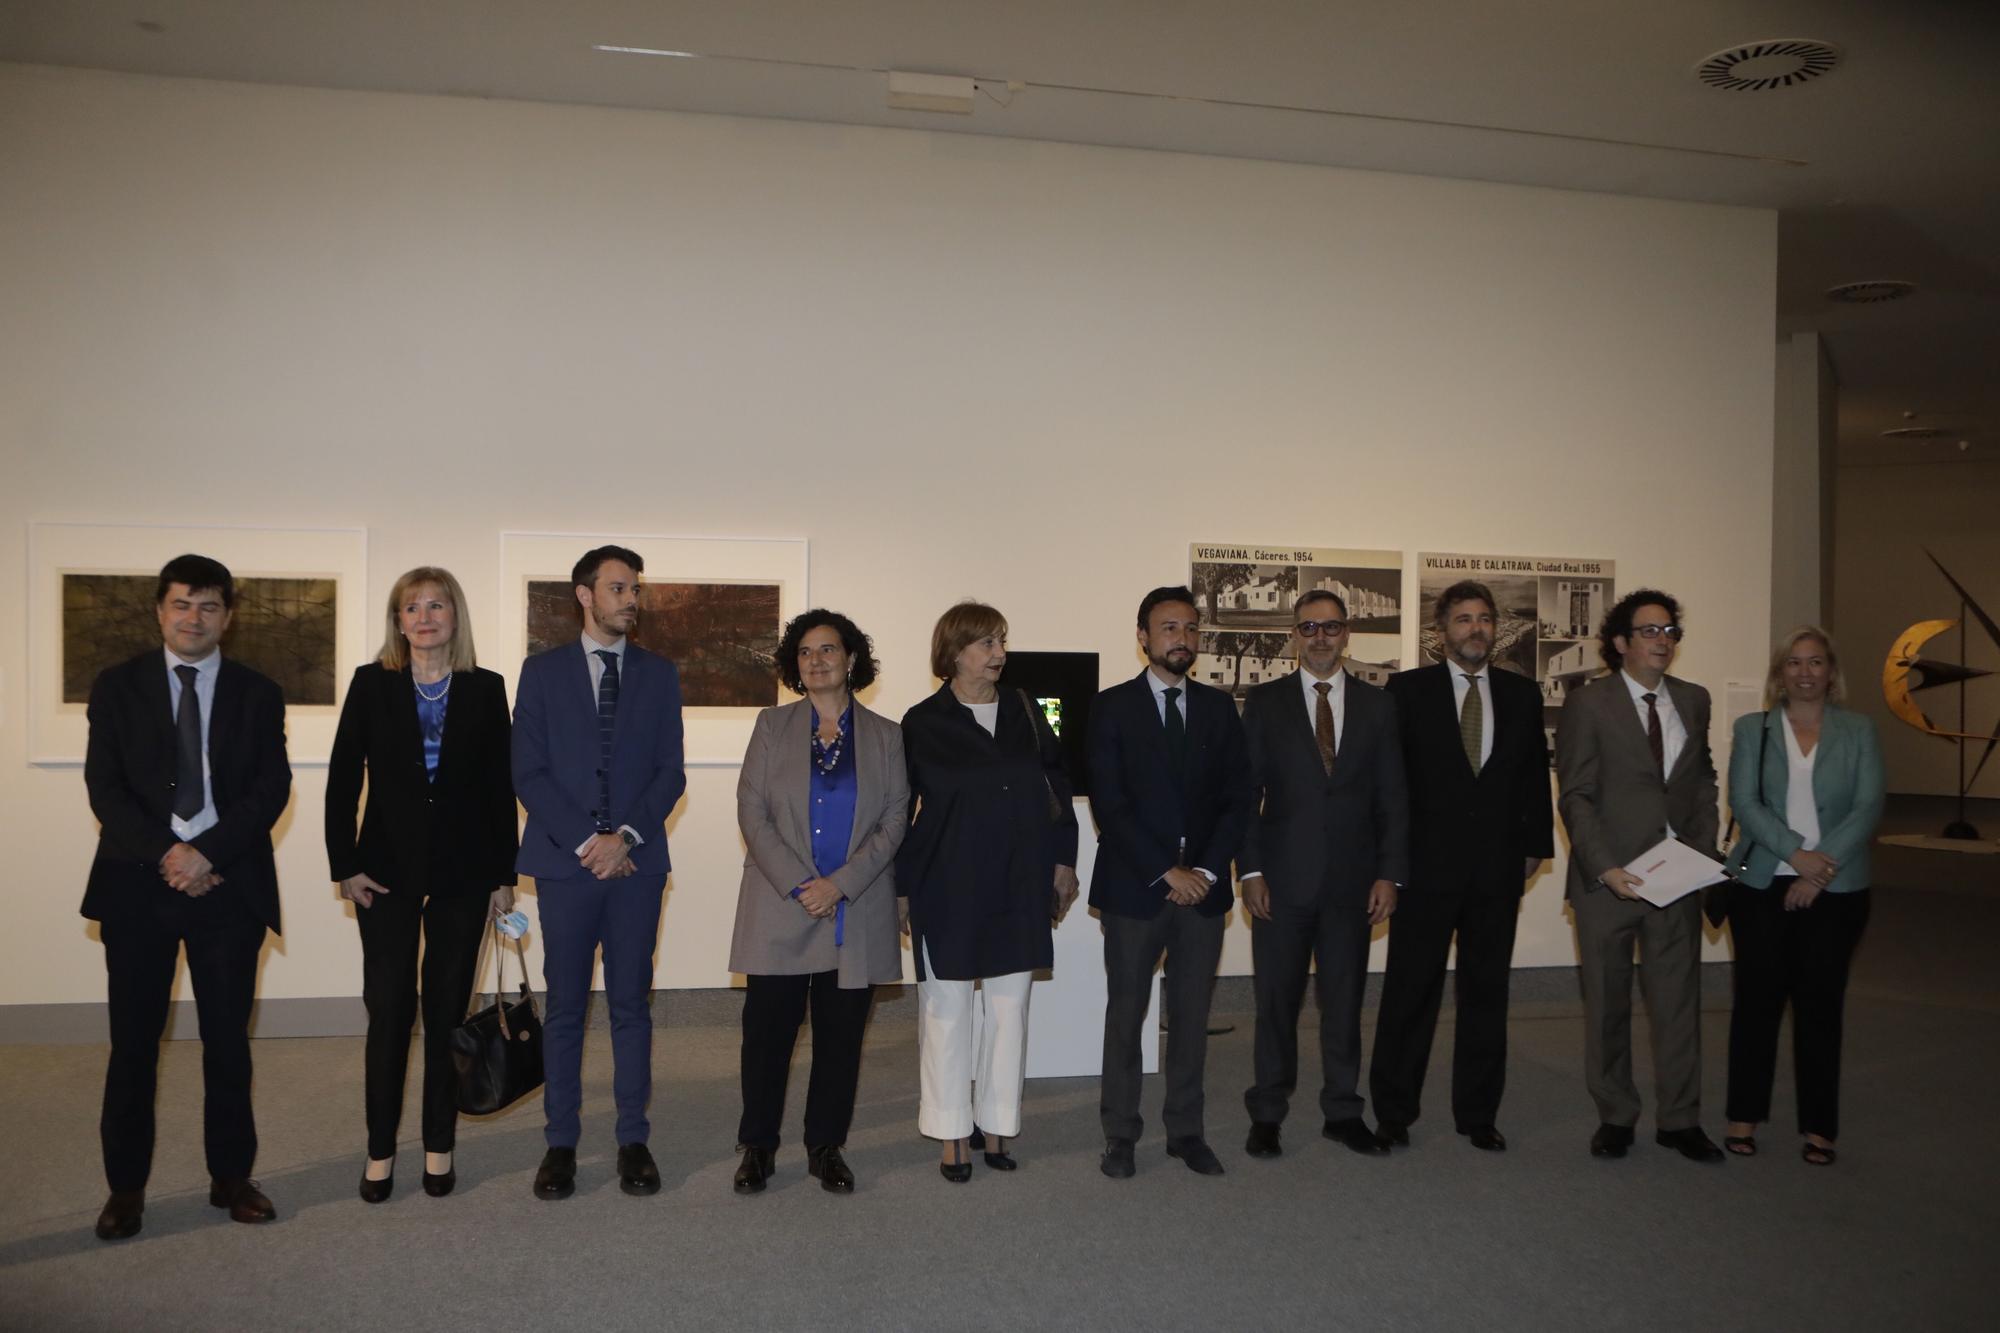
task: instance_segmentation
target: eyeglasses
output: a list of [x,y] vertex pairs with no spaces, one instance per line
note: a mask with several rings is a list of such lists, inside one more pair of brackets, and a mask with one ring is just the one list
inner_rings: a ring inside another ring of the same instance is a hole
[[1300,636],[1308,638],[1323,636],[1328,637],[1337,637],[1348,632],[1349,622],[1344,620],[1327,620],[1298,622],[1295,627]]
[[1677,625],[1666,625],[1649,624],[1641,626],[1636,625],[1631,628],[1631,636],[1651,640],[1664,636],[1671,641],[1678,642],[1684,637],[1683,628]]

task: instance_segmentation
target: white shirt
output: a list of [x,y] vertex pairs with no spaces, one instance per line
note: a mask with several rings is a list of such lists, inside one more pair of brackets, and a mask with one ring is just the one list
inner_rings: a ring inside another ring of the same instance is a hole
[[[600,651],[608,651],[614,654],[618,662],[620,671],[621,691],[624,679],[624,654],[627,641],[626,636],[619,636],[609,643],[599,643],[586,630],[579,635],[585,655],[591,682],[591,695],[593,702],[598,698],[606,662],[596,654]],[[621,825],[620,830],[631,834],[635,846],[643,843],[644,839],[629,825]],[[576,854],[582,856],[596,835],[594,834],[577,847]]]
[[[1344,733],[1344,682],[1346,678],[1344,667],[1338,669],[1327,682],[1332,687],[1327,696],[1333,717],[1335,750],[1338,754],[1340,739]],[[1302,665],[1295,673],[1300,681],[1309,726],[1316,730],[1319,695],[1315,687],[1320,682]]]
[[977,723],[991,735],[997,736],[997,720],[1000,700],[996,699],[990,702],[981,704],[975,703],[963,705],[971,710]]
[[187,661],[163,646],[169,690],[168,695],[176,721],[181,704],[182,684],[175,668],[186,664],[196,669],[195,694],[198,702],[201,728],[203,807],[192,819],[184,820],[177,816],[170,816],[170,827],[180,841],[188,842],[219,823],[219,816],[214,806],[209,742],[215,690],[222,654],[215,650],[198,662]]
[[1454,694],[1454,719],[1462,717],[1468,691],[1473,681],[1477,682],[1481,699],[1481,726],[1480,759],[1482,767],[1490,760],[1494,744],[1492,701],[1489,670],[1482,669],[1476,673],[1468,673],[1455,663],[1447,662]]
[[[1820,747],[1817,743],[1810,755],[1802,751],[1788,715],[1782,719],[1788,764],[1788,778],[1786,808],[1786,823],[1791,830],[1801,835],[1803,840],[1800,850],[1816,850],[1821,833],[1812,784],[1815,763]],[[1781,862],[1774,873],[1792,875],[1799,874],[1789,863]]]
[[1643,696],[1649,693],[1654,694],[1661,726],[1663,743],[1663,776],[1672,772],[1687,741],[1686,728],[1675,709],[1664,678],[1656,689],[1649,690],[1627,672],[1621,672],[1621,678],[1629,690],[1643,732],[1648,731],[1648,705]]
[[[1180,693],[1173,703],[1185,730],[1188,718],[1187,707],[1188,686],[1184,677],[1178,682],[1168,682],[1161,679],[1155,670],[1149,666],[1145,674],[1162,726],[1166,723],[1166,710],[1168,703],[1165,692],[1169,688],[1179,689]],[[1204,867],[1194,866],[1194,870],[1212,885],[1217,881],[1216,873]],[[1163,874],[1154,884],[1165,878]]]

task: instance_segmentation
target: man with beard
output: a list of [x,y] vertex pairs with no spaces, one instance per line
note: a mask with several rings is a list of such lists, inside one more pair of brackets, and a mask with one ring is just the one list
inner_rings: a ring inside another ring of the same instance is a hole
[[583,618],[580,638],[527,659],[520,674],[512,737],[514,787],[528,815],[516,868],[536,880],[545,959],[544,1094],[547,1151],[533,1181],[534,1194],[543,1199],[564,1199],[574,1191],[576,1146],[579,1141],[584,1010],[598,952],[602,952],[613,1056],[620,1188],[631,1195],[656,1193],[660,1175],[647,1146],[652,1033],[650,1000],[664,880],[670,868],[664,822],[685,789],[681,692],[674,664],[626,640],[637,622],[641,557],[619,546],[588,551],[574,566],[571,584]]
[[1408,1145],[1408,1126],[1416,1121],[1454,934],[1457,938],[1456,1025],[1452,1075],[1452,1111],[1456,1130],[1480,1150],[1503,1151],[1507,1143],[1495,1124],[1505,1079],[1509,979],[1519,905],[1526,881],[1552,853],[1552,806],[1540,692],[1527,676],[1490,667],[1497,619],[1493,595],[1485,585],[1468,579],[1443,590],[1434,609],[1445,661],[1391,677],[1387,689],[1397,701],[1411,809],[1412,874],[1392,927],[1370,1077],[1380,1137],[1389,1144]]
[[1679,603],[1667,593],[1643,588],[1622,598],[1607,615],[1599,633],[1600,653],[1610,672],[1571,694],[1564,705],[1556,739],[1561,811],[1571,844],[1567,889],[1577,930],[1586,1021],[1586,1082],[1601,1119],[1589,1145],[1592,1156],[1620,1158],[1632,1144],[1641,1101],[1631,1071],[1631,994],[1635,942],[1651,1028],[1656,1098],[1656,1142],[1698,1162],[1721,1162],[1724,1154],[1700,1128],[1700,894],[1657,908],[1637,895],[1643,881],[1623,868],[1668,835],[1713,854],[1718,834],[1717,779],[1708,742],[1710,699],[1704,687],[1667,675],[1682,635]]
[[1186,679],[1199,645],[1198,615],[1191,590],[1178,586],[1153,589],[1139,605],[1137,640],[1150,665],[1134,679],[1100,693],[1093,706],[1089,738],[1092,810],[1100,833],[1089,898],[1102,920],[1107,987],[1100,1112],[1106,1143],[1100,1170],[1112,1179],[1134,1175],[1134,1146],[1144,1125],[1139,1110],[1142,1073],[1141,1028],[1148,1006],[1153,972],[1165,954],[1164,1007],[1168,1024],[1163,1115],[1168,1153],[1202,1175],[1219,1175],[1224,1170],[1205,1140],[1203,1078],[1208,1014],[1227,916],[1235,899],[1226,874],[1252,810],[1251,772],[1241,723],[1229,694]]
[[1297,1023],[1309,968],[1316,961],[1323,1079],[1320,1097],[1324,1136],[1368,1156],[1388,1152],[1362,1120],[1360,1014],[1371,931],[1393,914],[1408,867],[1408,810],[1395,700],[1381,690],[1351,678],[1341,668],[1350,633],[1345,602],[1332,592],[1316,588],[1294,603],[1294,644],[1300,670],[1256,687],[1248,693],[1243,720],[1261,810],[1250,823],[1236,861],[1245,906],[1250,913],[1256,1010],[1255,1082],[1244,1097],[1252,1122],[1245,1152],[1269,1158],[1280,1154],[1280,1128],[1297,1082]]

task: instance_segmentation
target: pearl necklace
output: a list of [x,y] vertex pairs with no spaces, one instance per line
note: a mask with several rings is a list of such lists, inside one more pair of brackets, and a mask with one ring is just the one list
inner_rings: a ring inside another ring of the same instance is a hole
[[413,676],[413,684],[419,696],[426,701],[435,703],[444,701],[448,695],[451,687],[452,673],[448,672],[443,679],[443,688],[435,695],[426,692],[422,682],[415,681]]

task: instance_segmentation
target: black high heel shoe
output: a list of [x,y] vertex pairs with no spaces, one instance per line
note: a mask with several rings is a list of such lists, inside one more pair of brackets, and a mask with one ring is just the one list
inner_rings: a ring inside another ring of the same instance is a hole
[[996,1147],[983,1153],[986,1165],[991,1169],[1002,1171],[1015,1171],[1019,1164],[1005,1149],[1005,1139],[995,1135],[992,1140]]
[[362,1201],[371,1204],[377,1204],[387,1201],[392,1195],[394,1185],[393,1168],[390,1175],[379,1180],[370,1179],[366,1176],[364,1167],[364,1175],[360,1182],[358,1193]]
[[971,1179],[972,1167],[969,1160],[958,1161],[959,1150],[958,1143],[955,1139],[951,1144],[952,1161],[939,1163],[939,1170],[944,1179],[952,1183],[966,1183]]
[[443,1197],[451,1193],[456,1183],[455,1166],[442,1173],[433,1174],[427,1170],[423,1173],[422,1187],[427,1196],[434,1197]]

